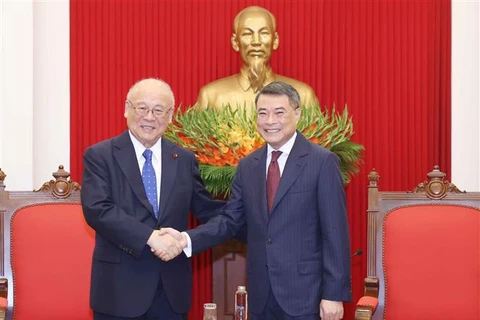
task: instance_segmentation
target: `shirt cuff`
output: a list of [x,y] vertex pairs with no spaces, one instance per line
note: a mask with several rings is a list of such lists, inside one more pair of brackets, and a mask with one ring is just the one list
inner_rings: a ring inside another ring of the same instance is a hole
[[187,247],[184,248],[183,251],[188,258],[190,258],[192,255],[192,245],[190,236],[186,232],[182,232],[182,234],[186,237],[187,241]]

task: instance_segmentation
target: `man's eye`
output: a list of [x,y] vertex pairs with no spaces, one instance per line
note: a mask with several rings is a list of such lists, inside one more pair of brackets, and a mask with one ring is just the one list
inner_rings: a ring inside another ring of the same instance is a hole
[[138,108],[141,112],[145,112],[149,109],[146,107],[138,107]]
[[153,112],[156,114],[160,114],[164,112],[162,111],[164,110],[155,108],[154,110],[153,108]]
[[279,112],[275,112],[275,113],[277,116],[281,116],[284,115],[284,111],[277,111]]

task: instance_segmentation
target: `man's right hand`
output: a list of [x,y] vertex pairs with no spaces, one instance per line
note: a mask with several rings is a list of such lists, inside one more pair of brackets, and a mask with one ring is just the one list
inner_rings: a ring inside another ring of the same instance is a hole
[[161,236],[162,235],[167,235],[167,234],[171,236],[177,241],[180,246],[181,250],[182,250],[188,245],[186,237],[180,232],[175,229],[171,228],[162,228],[159,230]]
[[172,228],[163,228],[160,230],[154,230],[147,243],[151,248],[151,251],[159,258],[165,261],[168,261],[178,256],[187,245],[187,241],[184,235]]
[[178,241],[171,235],[169,233],[158,230],[154,230],[146,243],[150,246],[152,252],[159,258],[165,261],[169,261],[177,256],[181,253],[183,249],[182,244]]

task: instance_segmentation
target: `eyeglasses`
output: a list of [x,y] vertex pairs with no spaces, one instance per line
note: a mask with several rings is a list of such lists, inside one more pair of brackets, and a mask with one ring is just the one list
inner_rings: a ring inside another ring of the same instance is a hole
[[151,109],[146,106],[143,105],[137,106],[127,99],[126,101],[128,102],[135,111],[137,115],[142,116],[146,116],[151,112],[157,118],[161,117],[165,117],[173,108],[174,107],[170,107],[170,108],[166,110],[158,107]]

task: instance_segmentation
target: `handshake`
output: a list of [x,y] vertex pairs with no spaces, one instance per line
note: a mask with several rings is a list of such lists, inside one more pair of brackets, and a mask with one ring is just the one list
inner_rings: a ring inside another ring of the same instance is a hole
[[179,255],[188,244],[186,235],[181,233],[173,228],[162,228],[159,230],[154,230],[147,242],[155,256],[159,258],[164,261],[168,261],[173,259]]

